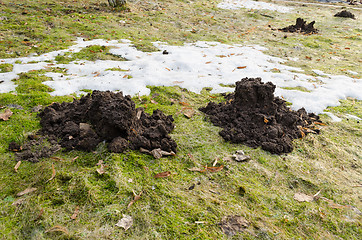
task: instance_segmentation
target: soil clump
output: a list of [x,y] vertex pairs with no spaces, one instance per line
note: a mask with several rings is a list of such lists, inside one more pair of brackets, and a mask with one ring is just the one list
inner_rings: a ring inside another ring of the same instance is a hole
[[279,98],[274,96],[275,85],[271,82],[263,83],[260,78],[244,78],[240,81],[236,82],[236,87],[234,92],[225,96],[226,101],[218,104],[214,102],[209,102],[207,106],[199,109],[203,112],[207,114],[211,122],[215,125],[223,128],[220,134],[225,140],[234,143],[241,143],[250,147],[256,148],[260,146],[264,150],[268,151],[275,154],[290,153],[293,149],[292,143],[293,139],[304,137],[307,133],[319,133],[319,129],[314,126],[314,122],[320,122],[319,117],[313,113],[308,114],[303,107],[297,111],[293,111],[287,106],[285,101]]
[[60,146],[55,139],[47,139],[47,138],[43,136],[39,137],[32,137],[35,135],[31,135],[27,137],[29,138],[29,140],[21,146],[13,142],[12,141],[9,145],[9,150],[14,151],[16,146],[20,146],[15,154],[16,158],[17,161],[23,160],[21,161],[38,162],[42,158],[46,158],[51,156],[60,150],[61,148]]
[[355,19],[355,15],[350,12],[346,10],[342,10],[344,11],[339,12],[334,15],[334,17],[339,17],[350,18]]
[[295,32],[307,34],[313,34],[318,32],[318,29],[314,28],[315,21],[313,21],[308,24],[307,24],[305,20],[301,18],[297,18],[296,20],[296,24],[295,25],[291,25],[284,28],[278,29],[281,31],[285,32],[289,32],[293,33]]
[[140,150],[138,149],[143,148],[151,151],[158,148],[168,152],[176,152],[177,143],[168,135],[174,128],[172,116],[166,116],[161,110],[155,110],[152,115],[145,113],[143,108],[135,108],[135,104],[132,100],[130,96],[123,96],[122,92],[116,93],[108,91],[94,91],[94,92],[72,102],[54,103],[47,107],[39,113],[41,127],[40,134],[58,138],[61,146],[68,150],[76,149],[86,151],[93,151],[100,142],[105,141],[109,143],[108,148],[110,151],[120,153],[127,149]]

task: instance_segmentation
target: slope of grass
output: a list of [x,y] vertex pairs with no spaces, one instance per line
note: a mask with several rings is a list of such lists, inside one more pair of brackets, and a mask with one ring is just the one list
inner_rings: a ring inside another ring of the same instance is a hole
[[[341,101],[341,106],[326,109],[342,118],[342,122],[333,122],[325,115],[320,116],[326,124],[319,135],[310,135],[295,142],[295,149],[291,154],[278,156],[261,150],[224,142],[218,133],[220,129],[209,123],[198,109],[209,101],[222,101],[221,95],[212,95],[206,88],[199,95],[177,87],[152,87],[150,96],[133,97],[136,104],[150,113],[156,108],[173,115],[176,127],[172,134],[178,145],[177,156],[157,159],[134,150],[120,154],[109,153],[103,143],[93,153],[74,151],[57,153],[54,158],[46,158],[37,163],[22,162],[16,173],[13,168],[17,164],[14,154],[7,150],[10,141],[24,143],[28,135],[37,131],[40,127],[36,112],[32,112],[33,107],[63,101],[72,101],[73,96],[53,97],[48,94],[53,90],[42,84],[47,78],[42,70],[18,75],[16,92],[0,94],[0,105],[8,108],[16,104],[23,108],[10,108],[14,113],[10,120],[0,122],[0,235],[2,239],[253,239],[357,239],[361,234],[361,199],[362,131],[360,121],[346,117],[349,113],[361,118],[362,102],[352,98]],[[316,16],[316,7],[291,4],[301,12],[285,14],[268,11],[243,9],[232,11],[215,8],[218,1],[128,1],[127,9],[111,9],[102,1],[64,1],[26,0],[20,3],[4,0],[0,4],[1,20],[0,25],[0,58],[23,56],[33,53],[39,54],[68,47],[76,37],[114,39],[127,38],[143,51],[153,51],[151,41],[163,41],[173,44],[181,44],[186,41],[208,40],[230,43],[257,43],[269,48],[268,53],[280,57],[299,57],[299,61],[288,61],[289,65],[301,67],[312,73],[312,69],[353,76],[345,70],[357,71],[355,78],[361,77],[359,62],[361,38],[357,20],[333,18],[329,8],[319,8]],[[281,33],[271,29],[294,23],[296,17],[303,14],[308,21],[316,20],[316,27],[321,30],[319,34],[310,36]],[[219,224],[224,216],[240,215],[250,223],[249,227],[231,237],[223,233]],[[93,46],[84,51],[58,60],[68,62],[74,59],[94,60],[108,58],[107,49],[100,46]],[[252,157],[250,161],[240,163],[224,159],[240,149]],[[298,191],[312,196],[320,190],[319,199],[311,202],[299,202],[292,198]],[[224,169],[217,172],[194,172],[187,169],[211,166],[216,160]],[[125,213],[133,218],[133,226],[126,231],[116,225]],[[189,119],[182,114],[185,106],[179,102],[184,102],[197,113]],[[153,178],[156,173],[171,171],[169,178]],[[104,161],[105,173],[99,175],[97,162]],[[33,192],[20,196],[16,194],[28,188],[37,188]],[[140,198],[128,207],[134,196],[141,193]],[[9,71],[12,66],[4,65],[1,72]]]

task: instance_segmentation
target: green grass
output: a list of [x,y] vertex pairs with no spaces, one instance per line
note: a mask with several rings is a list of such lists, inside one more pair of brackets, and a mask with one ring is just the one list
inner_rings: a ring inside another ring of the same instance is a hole
[[[171,135],[178,145],[177,156],[157,159],[134,150],[120,154],[109,153],[104,144],[100,144],[95,152],[87,153],[78,151],[58,152],[55,158],[46,158],[37,163],[22,162],[17,172],[14,171],[15,155],[7,150],[10,142],[24,143],[29,135],[40,129],[39,118],[32,108],[39,105],[46,106],[53,102],[72,101],[74,96],[52,97],[50,88],[41,83],[50,79],[43,75],[46,70],[21,73],[15,82],[17,91],[0,94],[0,106],[15,104],[22,106],[22,110],[12,108],[13,114],[9,121],[0,121],[0,239],[357,239],[361,234],[361,216],[355,208],[362,210],[361,199],[361,123],[345,117],[349,113],[362,118],[362,102],[352,98],[341,101],[341,106],[326,109],[342,118],[341,122],[331,122],[328,116],[320,115],[325,124],[320,135],[310,135],[294,142],[295,151],[287,155],[277,156],[261,150],[225,142],[218,134],[220,129],[212,125],[198,109],[211,101],[222,101],[222,95],[213,95],[206,87],[199,95],[177,87],[150,87],[151,95],[132,98],[138,107],[142,107],[150,114],[156,108],[174,116],[176,127]],[[18,3],[8,0],[0,2],[0,16],[6,17],[0,23],[0,58],[26,56],[31,53],[39,54],[66,48],[78,37],[89,39],[129,39],[141,51],[155,51],[152,41],[163,41],[173,45],[202,40],[229,43],[259,44],[268,47],[267,53],[285,59],[298,57],[298,61],[288,60],[287,65],[301,67],[311,74],[314,68],[328,73],[349,75],[346,69],[358,72],[355,78],[360,78],[361,30],[357,21],[335,19],[330,12],[335,8],[320,7],[316,16],[316,6],[301,6],[294,2],[287,3],[299,10],[307,21],[315,20],[320,33],[316,35],[285,34],[271,29],[295,23],[296,13],[282,14],[270,11],[241,9],[233,11],[217,9],[217,1],[187,1],[171,0],[155,2],[138,2],[129,0],[125,9],[113,9],[100,0],[62,1],[28,0]],[[105,46],[90,46],[77,53],[66,54],[55,59],[60,63],[82,60],[94,61],[98,59],[125,60],[110,54]],[[250,227],[232,237],[225,236],[219,225],[221,218],[228,215],[241,215],[250,222]],[[251,157],[251,161],[240,163],[223,159],[241,148]],[[292,196],[298,192],[312,195],[319,191],[322,198],[309,203],[295,201]],[[216,160],[224,169],[218,172],[191,172],[188,168],[211,166]],[[125,214],[132,216],[134,223],[127,231],[115,225]],[[181,113],[184,106],[179,102],[186,102],[197,112],[190,120]],[[106,174],[99,175],[97,171],[99,159],[104,161]],[[153,175],[170,170],[172,174],[169,178],[157,179]],[[31,187],[38,188],[33,192],[20,197],[15,194]],[[12,71],[12,64],[0,64],[0,72]],[[131,207],[127,207],[133,197],[143,191],[142,196]],[[65,73],[62,68],[49,68],[47,71]],[[55,226],[62,226],[63,231],[48,231]],[[55,178],[50,181],[53,165],[56,173]],[[127,69],[112,68],[108,71],[127,71]],[[344,206],[337,208],[325,199]],[[75,221],[71,218],[77,208],[78,212]],[[22,198],[22,204],[11,205]],[[355,14],[359,19],[361,12],[356,10]],[[295,90],[306,91],[298,86]],[[261,14],[275,17],[269,19]]]

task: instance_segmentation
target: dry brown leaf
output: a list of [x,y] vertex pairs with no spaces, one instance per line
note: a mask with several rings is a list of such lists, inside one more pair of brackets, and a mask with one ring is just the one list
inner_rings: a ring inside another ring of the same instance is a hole
[[134,204],[137,200],[139,200],[143,192],[142,190],[138,195],[133,191],[134,197],[134,199],[128,204],[127,208],[128,208]]
[[157,159],[161,158],[163,156],[173,156],[177,155],[172,151],[171,152],[163,151],[162,149],[158,148],[156,149],[151,150],[153,151],[148,151],[147,149],[148,153],[149,153],[155,157]]
[[222,170],[223,169],[223,165],[216,167],[206,167],[206,170],[210,172],[217,172]]
[[189,103],[188,103],[181,101],[178,103],[184,106],[189,106]]
[[196,113],[194,109],[190,108],[188,108],[184,110],[183,113],[186,117],[190,119],[191,118],[196,114],[194,113]]
[[47,182],[48,182],[54,179],[54,178],[56,174],[55,168],[53,162],[52,165],[52,174],[51,178],[46,181]]
[[29,193],[33,192],[37,190],[37,188],[28,188],[23,191],[16,194],[17,197],[22,196]]
[[7,121],[8,121],[10,117],[13,113],[10,109],[7,109],[3,112],[5,113],[0,113],[0,120]]
[[302,202],[311,202],[315,199],[314,198],[313,196],[307,195],[303,193],[295,193],[293,198],[297,201]]
[[45,233],[52,232],[62,232],[66,234],[67,234],[69,233],[67,229],[68,228],[66,228],[62,226],[57,225],[45,231]]
[[243,69],[247,67],[248,66],[241,66],[237,67],[237,69]]
[[117,223],[116,222],[116,226],[121,227],[125,229],[125,231],[129,229],[133,224],[133,220],[131,216],[123,214],[123,218]]
[[16,165],[14,167],[14,171],[17,172],[18,172],[18,169],[21,164],[21,161],[18,161]]
[[159,173],[154,176],[156,178],[163,178],[168,177],[172,174],[171,173],[170,171],[167,171]]
[[105,173],[105,167],[103,163],[103,160],[99,160],[99,163],[98,161],[97,166],[99,166],[101,167],[95,170],[101,175]]
[[79,213],[79,207],[77,206],[74,211],[73,216],[72,214],[71,219],[76,220],[77,216]]
[[209,61],[204,64],[210,64],[212,62],[210,61]]
[[173,81],[174,84],[180,84],[184,82],[185,81]]

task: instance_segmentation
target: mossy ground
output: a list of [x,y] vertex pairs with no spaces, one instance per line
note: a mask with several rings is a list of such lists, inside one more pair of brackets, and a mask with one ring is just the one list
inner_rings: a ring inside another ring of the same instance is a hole
[[[150,156],[132,150],[122,154],[108,153],[104,145],[100,145],[94,153],[86,153],[75,151],[58,153],[55,158],[42,159],[39,163],[22,162],[17,172],[13,171],[16,162],[14,155],[6,150],[10,141],[24,143],[27,135],[39,129],[39,120],[31,109],[39,105],[47,105],[52,102],[71,101],[75,96],[53,97],[48,94],[51,90],[41,82],[47,80],[43,70],[20,74],[15,92],[0,94],[0,105],[17,104],[24,109],[11,109],[14,113],[10,121],[0,121],[0,236],[4,239],[228,239],[218,224],[224,215],[242,215],[252,224],[248,229],[235,235],[232,239],[357,239],[362,234],[361,227],[361,201],[362,132],[361,123],[354,119],[343,117],[348,113],[362,118],[362,102],[351,98],[341,101],[341,106],[327,109],[342,118],[342,122],[331,122],[327,116],[320,115],[325,124],[320,135],[309,135],[303,139],[295,141],[295,149],[290,155],[276,156],[260,150],[224,142],[218,134],[220,129],[207,122],[197,109],[210,101],[222,101],[221,95],[212,95],[206,88],[198,95],[177,87],[150,87],[152,92],[149,96],[134,97],[134,101],[151,113],[156,108],[174,116],[176,128],[171,135],[179,145],[177,156],[155,160]],[[299,12],[283,14],[277,12],[257,10],[223,10],[216,7],[218,1],[129,1],[126,9],[110,9],[104,1],[64,1],[26,0],[20,3],[4,0],[0,2],[0,58],[26,56],[31,53],[39,54],[68,47],[76,37],[114,39],[130,39],[140,50],[153,51],[151,41],[163,41],[172,44],[201,40],[262,45],[269,49],[266,53],[284,58],[299,57],[298,61],[287,61],[289,65],[301,67],[312,74],[312,69],[360,78],[361,30],[357,20],[333,18],[336,8],[327,7],[303,6],[290,2]],[[293,24],[299,15],[308,21],[315,20],[320,33],[316,35],[285,34],[271,29]],[[75,55],[56,60],[66,62],[76,59],[94,60],[117,56],[107,55],[107,49],[100,46],[93,46]],[[297,191],[312,195],[320,190],[320,196],[333,201],[335,205],[323,199],[309,203],[296,202],[292,197]],[[222,160],[240,148],[251,156],[251,160],[243,163]],[[220,172],[191,172],[187,168],[209,166],[216,160],[225,167]],[[124,215],[131,215],[135,221],[127,232],[115,225]],[[190,120],[181,113],[185,106],[178,102],[185,102],[197,112]],[[172,176],[162,179],[155,179],[154,174],[171,170]],[[106,166],[104,175],[98,175],[98,160],[103,160]],[[20,197],[15,194],[34,186],[36,191]],[[142,191],[141,198],[127,209],[129,201]],[[1,64],[1,72],[11,71],[12,66]],[[46,231],[55,226],[60,226],[68,231]],[[361,10],[354,10],[357,19],[361,18]],[[50,181],[53,165],[56,173],[55,178]],[[78,207],[76,220],[70,219]],[[22,204],[12,205],[18,199],[23,199]],[[348,70],[359,73],[353,76]]]

